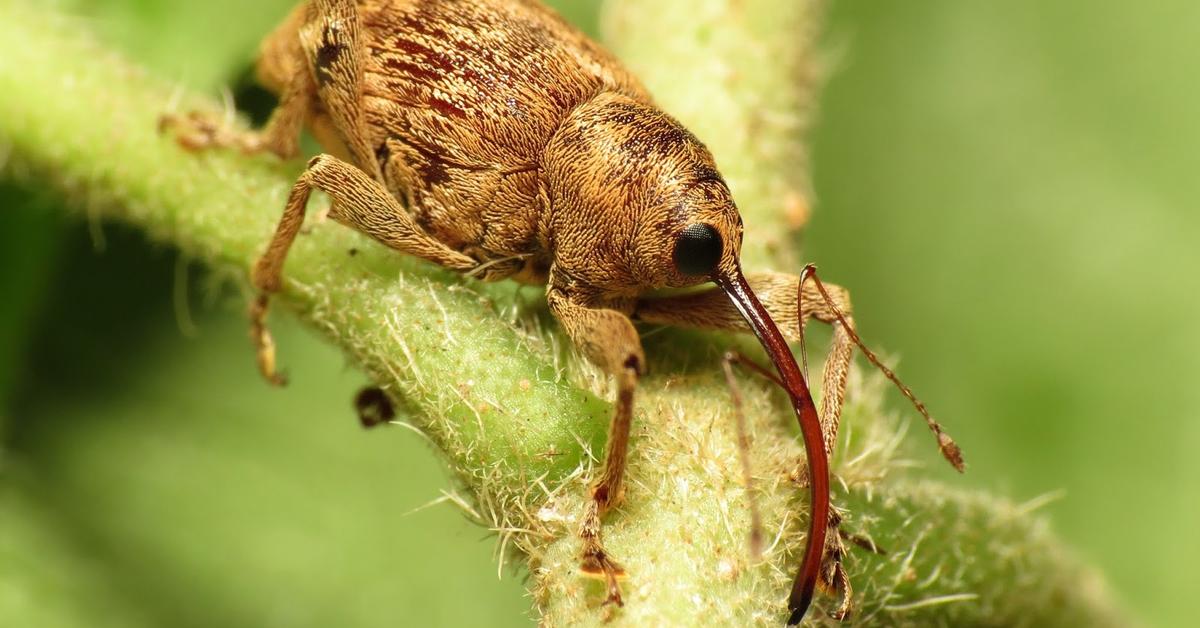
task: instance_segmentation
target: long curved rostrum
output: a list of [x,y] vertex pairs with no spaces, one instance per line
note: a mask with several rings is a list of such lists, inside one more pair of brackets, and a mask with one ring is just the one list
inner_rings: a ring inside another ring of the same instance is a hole
[[801,621],[811,602],[822,561],[830,509],[829,486],[829,468],[820,422],[810,390],[783,336],[745,280],[741,270],[737,267],[730,276],[716,275],[712,280],[721,287],[759,340],[779,374],[795,410],[802,433],[808,462],[811,512],[804,556],[796,576],[789,599],[789,625],[796,625]]

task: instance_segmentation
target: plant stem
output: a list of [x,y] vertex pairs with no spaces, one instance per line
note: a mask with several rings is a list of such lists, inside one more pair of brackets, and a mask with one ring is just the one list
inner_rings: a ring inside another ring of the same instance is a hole
[[[606,519],[606,546],[629,571],[625,609],[599,608],[600,586],[579,576],[576,530],[594,457],[600,455],[609,414],[607,378],[574,356],[535,290],[473,282],[389,251],[340,226],[322,223],[300,238],[289,256],[282,302],[334,342],[403,404],[410,421],[428,434],[472,494],[483,522],[529,558],[535,600],[546,626],[598,624],[610,618],[618,625],[778,625],[803,538],[805,494],[791,481],[803,459],[783,396],[755,382],[745,382],[746,412],[754,439],[756,489],[770,546],[762,562],[750,563],[745,546],[748,516],[728,398],[717,360],[733,338],[671,330],[645,338],[652,373],[639,388],[625,505]],[[155,132],[156,117],[169,108],[213,108],[214,104],[178,91],[92,43],[72,21],[28,1],[0,0],[0,156],[8,155],[6,173],[51,185],[92,220],[124,220],[218,270],[242,276],[271,234],[296,167],[227,153],[189,155]],[[891,551],[885,557],[852,552],[848,563],[865,623],[1111,623],[1117,617],[1095,586],[1078,586],[1083,573],[1039,522],[1009,504],[932,485],[887,482],[898,427],[878,406],[878,382],[855,380],[843,426],[853,445],[839,452],[836,470],[847,488],[836,499],[850,509],[846,529],[872,536]],[[808,197],[801,137],[816,74],[811,58],[816,3],[795,1],[783,9],[766,1],[616,2],[609,13],[614,48],[645,77],[658,99],[711,144],[747,217],[747,266],[757,267],[788,249],[780,226],[802,224]],[[837,603],[822,597],[813,616]],[[250,350],[229,360],[251,361]]]

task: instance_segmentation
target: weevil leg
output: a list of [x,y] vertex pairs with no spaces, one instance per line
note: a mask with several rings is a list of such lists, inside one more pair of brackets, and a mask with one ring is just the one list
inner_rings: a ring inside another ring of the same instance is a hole
[[552,270],[547,296],[548,305],[573,341],[591,361],[613,375],[618,386],[617,400],[610,426],[602,471],[591,487],[591,495],[579,533],[583,543],[582,570],[586,575],[604,578],[607,586],[607,603],[623,604],[617,580],[624,576],[624,570],[603,548],[601,517],[623,498],[625,472],[635,390],[638,377],[644,370],[644,354],[636,331],[628,317],[615,309],[596,307],[559,285]]
[[[816,286],[805,283],[803,298],[797,299],[799,280],[797,276],[778,273],[761,273],[747,276],[748,282],[783,334],[790,342],[801,340],[801,326],[813,319],[832,325],[833,337],[822,375],[821,421],[825,450],[831,454],[836,441],[854,345],[850,331],[853,325],[848,290],[831,284],[824,284],[831,299],[823,300]],[[643,298],[638,301],[634,314],[635,319],[653,323],[702,329],[749,332],[749,328],[722,290],[716,288],[676,296]],[[843,315],[840,319],[835,311],[841,311]]]
[[815,266],[809,263],[802,271],[800,277],[801,288],[798,292],[798,300],[808,299],[809,282],[815,286],[819,298],[823,301],[826,311],[833,316],[847,336],[846,341],[852,346],[847,348],[847,353],[856,345],[872,364],[876,367],[899,389],[926,421],[928,427],[937,439],[939,449],[945,459],[960,473],[965,469],[961,451],[957,445],[937,421],[933,419],[925,405],[920,401],[909,387],[900,380],[890,368],[883,364],[876,354],[861,341],[849,315],[848,298],[843,305],[833,294],[844,289],[823,283],[817,275]]
[[[829,299],[823,298],[815,284],[806,283],[803,294],[799,297],[800,278],[794,275],[764,273],[748,276],[748,282],[787,339],[794,342],[802,339],[802,327],[812,318],[833,326],[832,344],[826,359],[822,377],[821,423],[825,450],[830,456],[836,443],[854,344],[851,334],[853,322],[848,292],[839,286],[824,285]],[[633,318],[647,322],[714,330],[751,331],[721,289],[711,289],[677,296],[642,298],[637,303]],[[845,617],[850,614],[852,592],[849,581],[842,566],[842,558],[845,552],[839,533],[827,535],[819,583],[824,590],[840,592],[841,602],[834,616]],[[777,383],[778,379],[768,370],[738,353],[726,359],[741,364],[757,374]],[[838,530],[841,518],[836,509],[831,507],[829,525],[830,530]],[[800,483],[807,483],[807,468],[800,470]]]
[[783,383],[766,370],[751,362],[739,353],[729,350],[723,355],[722,365],[727,384],[730,391],[734,414],[738,445],[739,462],[742,469],[743,481],[747,495],[751,518],[751,528],[749,543],[751,558],[756,561],[762,557],[762,532],[761,515],[752,488],[753,478],[750,454],[750,438],[743,410],[742,396],[738,387],[732,366],[736,363],[742,362],[754,368],[783,388]]
[[591,499],[588,503],[579,533],[583,543],[581,571],[590,576],[604,578],[607,590],[606,603],[623,606],[618,580],[626,575],[623,567],[611,557],[603,546],[601,520],[606,512],[624,498],[624,475],[632,416],[633,394],[636,387],[636,368],[627,368],[617,377],[618,387],[618,398],[610,424],[602,471],[591,487]]
[[282,268],[288,252],[302,226],[309,198],[313,189],[319,189],[333,198],[329,217],[371,237],[392,248],[460,272],[470,271],[478,264],[475,260],[452,249],[425,233],[382,186],[356,167],[329,155],[319,155],[310,161],[306,170],[293,186],[274,236],[252,271],[252,282],[260,292],[251,307],[250,318],[260,372],[272,383],[282,385],[286,380],[276,372],[274,343],[265,324],[270,295],[280,290],[282,283]]
[[166,114],[159,118],[160,132],[172,131],[182,146],[195,151],[216,148],[234,148],[246,153],[270,152],[286,159],[298,155],[298,139],[303,126],[308,123],[328,149],[336,152],[366,171],[376,180],[381,180],[381,173],[369,141],[362,104],[362,27],[354,0],[315,0],[300,7],[264,42],[258,66],[259,79],[281,97],[267,124],[261,131],[240,130],[216,115],[197,111],[184,115]]
[[298,139],[305,121],[309,114],[315,89],[310,75],[306,71],[295,72],[265,127],[260,131],[238,129],[225,120],[211,113],[195,111],[182,115],[167,113],[159,117],[159,132],[172,132],[178,143],[187,150],[194,151],[229,148],[237,149],[246,154],[270,152],[283,159],[293,158],[299,154]]
[[839,621],[847,620],[852,614],[852,605],[853,591],[849,578],[843,566],[843,559],[846,553],[845,547],[842,541],[843,533],[840,527],[842,520],[841,511],[835,507],[830,508],[829,528],[836,533],[827,535],[821,569],[821,573],[817,583],[828,593],[838,595],[841,601],[838,608],[832,613],[833,617]]

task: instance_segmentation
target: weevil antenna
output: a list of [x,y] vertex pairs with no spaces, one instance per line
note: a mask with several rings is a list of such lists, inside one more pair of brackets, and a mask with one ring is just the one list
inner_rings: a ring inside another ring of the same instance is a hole
[[[964,472],[965,466],[960,449],[951,437],[943,431],[942,426],[932,418],[926,406],[918,399],[913,391],[889,368],[883,364],[876,354],[867,347],[831,297],[816,272],[816,266],[808,263],[801,271],[797,297],[798,311],[801,303],[804,282],[811,277],[824,301],[832,310],[837,319],[856,346],[862,351],[869,361],[891,381],[925,419],[929,428],[937,439],[939,448],[944,458],[959,472]],[[802,317],[802,312],[798,313]]]
[[798,333],[802,366],[802,371],[806,382],[810,381],[809,376],[805,331],[806,325],[806,320],[803,315],[803,287],[810,273],[815,271],[815,265],[809,263],[801,271],[799,275],[797,305]]

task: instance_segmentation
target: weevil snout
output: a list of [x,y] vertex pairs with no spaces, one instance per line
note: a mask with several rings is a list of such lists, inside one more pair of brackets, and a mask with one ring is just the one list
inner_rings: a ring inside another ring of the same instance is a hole
[[802,432],[808,463],[811,510],[804,557],[795,579],[789,601],[790,616],[788,624],[794,625],[800,622],[812,600],[823,558],[830,511],[828,459],[823,442],[822,429],[811,392],[784,338],[766,310],[749,286],[740,269],[736,266],[730,273],[718,268],[711,277],[723,290],[759,340],[774,366],[791,400]]
[[783,335],[744,277],[739,260],[742,230],[741,221],[731,200],[723,199],[719,191],[728,192],[722,181],[718,191],[703,191],[683,213],[686,222],[672,238],[672,266],[680,285],[688,285],[698,278],[710,279],[722,289],[758,339],[773,364],[792,403],[803,434],[810,476],[810,492],[812,509],[804,559],[797,573],[789,603],[790,614],[789,625],[798,623],[811,603],[823,558],[830,510],[828,464],[821,425],[811,392]]

